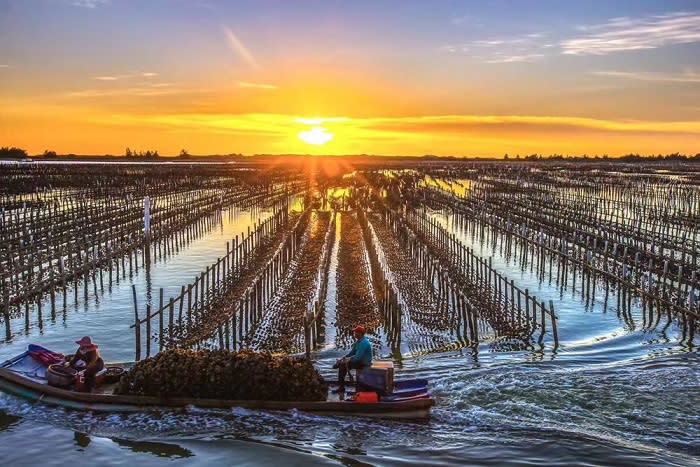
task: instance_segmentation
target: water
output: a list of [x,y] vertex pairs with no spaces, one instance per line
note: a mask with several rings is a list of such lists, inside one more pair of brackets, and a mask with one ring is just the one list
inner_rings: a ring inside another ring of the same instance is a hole
[[[503,361],[492,360],[477,366],[464,355],[438,355],[406,366],[403,376],[431,377],[438,403],[429,422],[413,423],[316,416],[299,413],[275,413],[240,410],[191,410],[129,415],[87,414],[31,404],[4,395],[0,399],[0,410],[20,418],[0,417],[2,445],[14,448],[0,448],[3,458],[21,460],[28,452],[17,453],[18,448],[37,449],[36,455],[47,446],[53,446],[48,464],[84,459],[86,453],[99,461],[156,463],[163,460],[183,461],[193,457],[195,461],[263,464],[279,462],[279,456],[292,463],[328,461],[350,464],[363,462],[392,465],[424,464],[429,458],[431,465],[468,464],[498,465],[509,464],[595,465],[656,464],[691,465],[700,457],[700,415],[687,410],[698,403],[697,388],[699,380],[697,356],[690,354],[637,361],[631,360],[590,365],[585,354],[565,361],[529,363],[515,355]],[[32,448],[34,436],[42,438],[41,448]],[[320,364],[330,366],[331,359],[323,359]]]
[[[559,317],[560,348],[554,353],[548,341],[543,352],[492,352],[485,343],[474,356],[469,348],[416,356],[405,355],[397,378],[429,377],[437,403],[430,420],[421,423],[311,415],[293,411],[280,413],[243,410],[205,410],[194,408],[135,414],[111,414],[73,412],[0,394],[0,459],[4,465],[39,463],[53,465],[72,463],[133,464],[280,465],[338,464],[419,465],[697,465],[700,461],[700,357],[681,344],[675,323],[664,332],[644,329],[601,302],[604,294],[598,292],[595,304],[586,304],[578,293],[564,292],[486,246],[463,234],[460,238],[484,256],[493,256],[495,266],[522,286],[530,288],[541,300],[553,300]],[[166,286],[165,299],[225,251],[225,243],[255,220],[248,211],[224,212],[218,224],[173,257],[152,263],[148,277],[143,270],[85,302],[73,303],[70,291],[67,310],[52,321],[44,307],[44,324],[40,328],[34,314],[28,330],[21,319],[14,321],[12,341],[0,344],[0,361],[21,352],[29,342],[38,342],[60,351],[73,351],[72,341],[86,333],[94,336],[109,361],[133,359],[133,335],[128,327],[133,319],[131,283],[144,293]],[[327,344],[319,354],[318,368],[328,377],[339,350],[334,345],[333,313],[328,314]],[[334,297],[337,246],[333,251],[329,297]],[[633,306],[632,318],[639,314]]]

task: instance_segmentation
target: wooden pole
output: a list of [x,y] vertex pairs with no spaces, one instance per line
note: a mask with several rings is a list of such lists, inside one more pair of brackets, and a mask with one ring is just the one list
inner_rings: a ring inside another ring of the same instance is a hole
[[310,322],[309,315],[307,312],[304,317],[304,332],[305,348],[305,352],[306,358],[310,360],[311,356],[311,349],[310,326]]
[[141,347],[140,322],[138,312],[137,298],[136,291],[136,286],[132,284],[132,291],[134,307],[135,339],[135,361],[140,361],[141,357]]
[[554,342],[553,351],[557,351],[559,344],[558,337],[557,322],[557,318],[554,309],[553,301],[551,299],[549,302],[549,310],[551,319],[552,327],[552,331]]
[[145,317],[146,323],[146,358],[150,357],[151,351],[151,304],[147,304],[146,307],[146,319]]

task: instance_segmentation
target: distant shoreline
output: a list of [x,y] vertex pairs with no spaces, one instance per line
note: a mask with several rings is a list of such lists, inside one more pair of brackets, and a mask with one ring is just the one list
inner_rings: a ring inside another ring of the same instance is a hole
[[593,156],[541,156],[537,155],[504,157],[454,156],[443,156],[427,155],[423,156],[349,155],[259,154],[246,156],[242,155],[175,156],[135,157],[104,155],[60,155],[49,157],[41,155],[22,157],[0,157],[0,162],[18,162],[22,163],[35,162],[53,163],[70,162],[93,163],[180,164],[203,163],[234,164],[243,165],[276,162],[297,162],[309,159],[314,160],[342,160],[347,162],[366,163],[409,162],[413,163],[428,162],[464,162],[468,163],[493,162],[526,163],[530,162],[551,163],[646,163],[700,163],[700,153],[695,155],[670,154],[661,156],[657,155]]

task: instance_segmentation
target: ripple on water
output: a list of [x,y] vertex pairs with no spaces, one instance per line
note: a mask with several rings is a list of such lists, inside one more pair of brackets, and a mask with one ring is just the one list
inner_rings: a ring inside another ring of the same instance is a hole
[[[697,355],[686,355],[627,362],[615,366],[583,367],[562,362],[554,364],[499,365],[444,373],[439,364],[432,384],[438,401],[431,421],[416,423],[396,422],[314,415],[301,412],[267,412],[242,409],[212,410],[189,407],[183,410],[128,414],[82,413],[28,403],[6,395],[0,396],[0,409],[26,421],[47,424],[105,438],[163,440],[178,443],[194,439],[211,441],[213,450],[220,439],[243,439],[301,449],[324,456],[341,454],[351,459],[395,463],[410,463],[413,448],[436,454],[436,464],[447,463],[457,459],[488,463],[500,458],[491,451],[498,448],[501,456],[511,455],[502,450],[507,440],[515,445],[508,447],[514,457],[525,463],[536,463],[538,458],[552,464],[557,459],[575,459],[574,454],[585,454],[578,443],[611,455],[618,449],[634,459],[634,452],[638,453],[638,459],[686,462],[697,456],[700,436],[700,412],[693,408],[700,406],[697,389],[700,384]],[[548,447],[546,456],[535,448],[556,441],[558,445]],[[597,460],[603,464],[606,459],[598,454]],[[464,446],[464,450],[455,450],[455,445]]]

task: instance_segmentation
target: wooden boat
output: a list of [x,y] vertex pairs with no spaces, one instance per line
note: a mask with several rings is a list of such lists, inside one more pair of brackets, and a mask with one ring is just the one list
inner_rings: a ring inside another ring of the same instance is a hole
[[[49,386],[46,377],[46,366],[26,352],[0,364],[0,390],[30,400],[77,410],[86,410],[104,412],[132,412],[194,406],[204,408],[235,408],[274,410],[295,410],[323,414],[365,416],[384,418],[417,419],[429,417],[430,409],[435,403],[428,390],[426,380],[396,381],[394,392],[383,401],[364,403],[341,399],[330,391],[326,401],[275,401],[253,400],[226,400],[183,398],[165,398],[146,396],[129,396],[113,394],[115,384],[106,384],[89,393]],[[128,364],[121,364],[117,366],[131,366]]]

